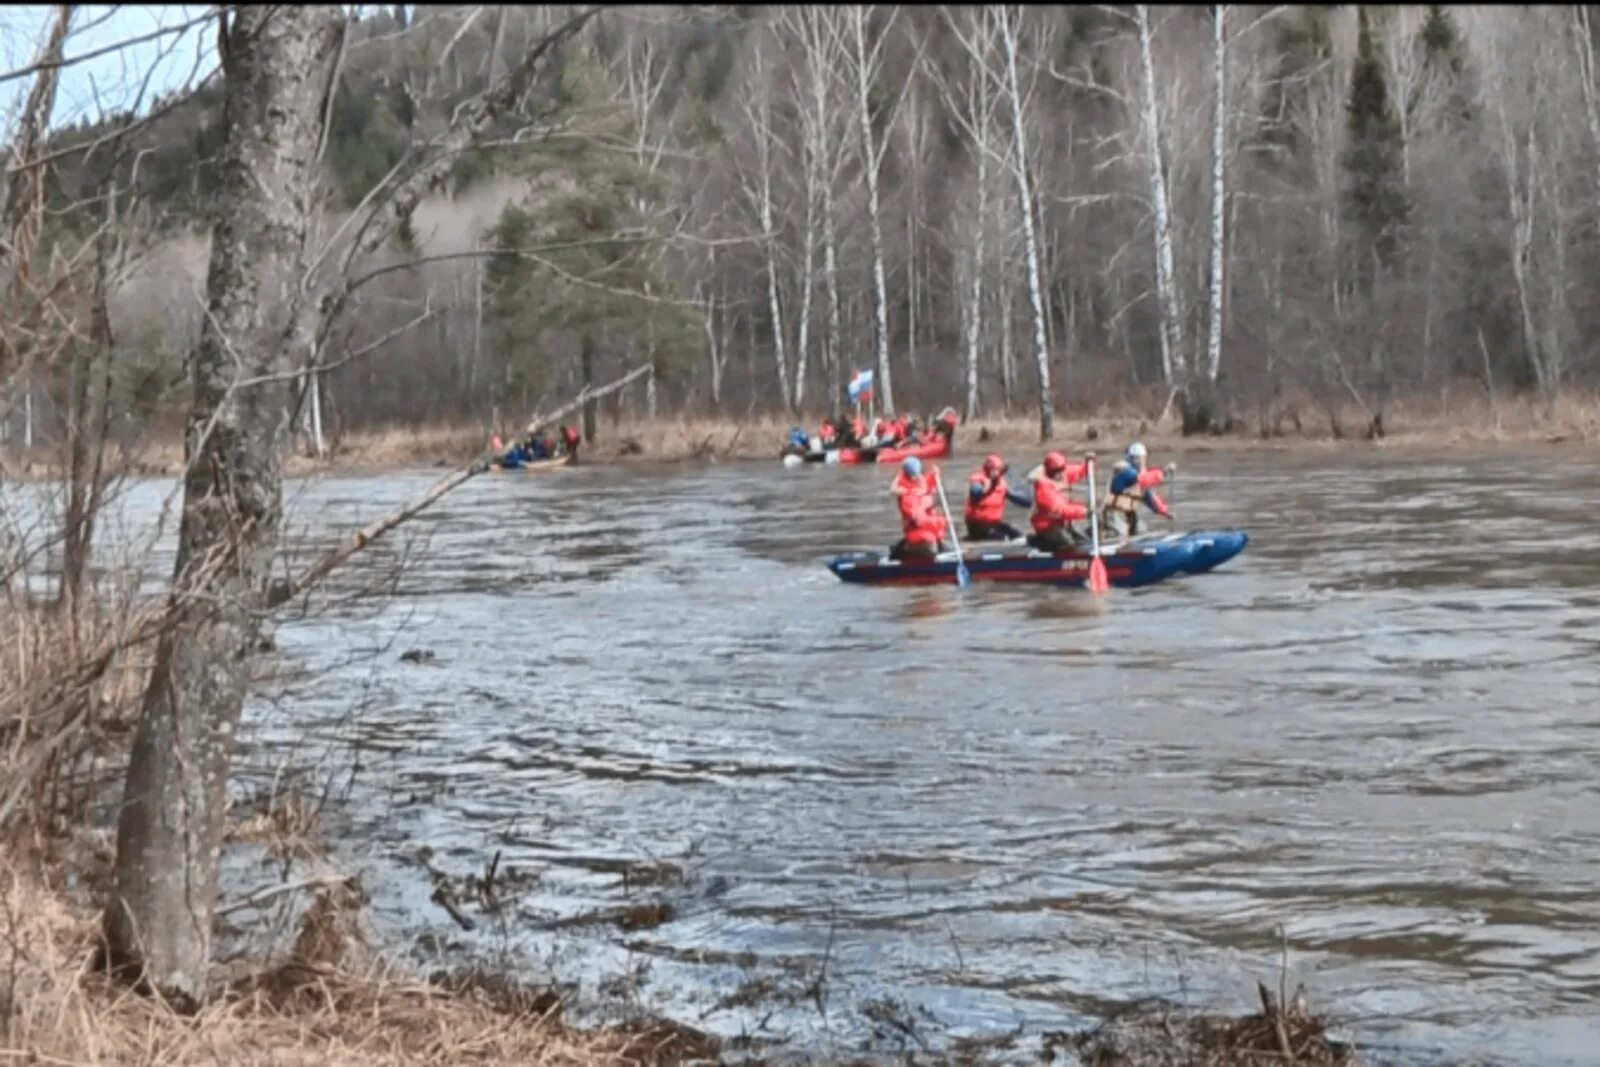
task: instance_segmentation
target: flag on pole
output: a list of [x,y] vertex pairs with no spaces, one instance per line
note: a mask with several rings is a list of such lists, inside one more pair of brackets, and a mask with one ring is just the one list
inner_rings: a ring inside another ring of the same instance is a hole
[[857,372],[848,385],[848,391],[849,397],[853,404],[859,405],[870,400],[872,396],[873,370],[864,370]]

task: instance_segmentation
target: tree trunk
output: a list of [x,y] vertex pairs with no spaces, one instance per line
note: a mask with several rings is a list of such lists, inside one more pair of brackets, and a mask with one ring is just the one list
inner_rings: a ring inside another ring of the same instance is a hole
[[1008,417],[1013,411],[1016,373],[1014,358],[1013,331],[1013,298],[1007,272],[1002,271],[997,303],[1001,330],[999,355],[1004,409]]
[[980,75],[976,79],[976,136],[981,142],[975,150],[977,203],[975,212],[972,257],[972,273],[966,327],[965,418],[968,422],[977,417],[979,406],[979,355],[982,319],[983,275],[985,268],[985,234],[987,222],[987,179],[989,114],[988,79]]
[[866,181],[874,286],[874,324],[876,363],[874,390],[886,415],[895,413],[888,344],[887,298],[878,183],[878,167],[880,159],[872,129],[869,93],[870,69],[873,65],[868,55],[866,39],[866,8],[858,6],[847,8],[854,36],[858,118],[863,154],[863,167]]
[[[45,207],[47,167],[27,165],[48,148],[46,141],[57,91],[63,48],[75,6],[55,5],[50,28],[36,61],[40,67],[16,125],[16,132],[6,154],[10,156],[4,200],[0,207],[0,274],[10,274],[4,302],[0,308],[0,387],[9,382],[17,350],[11,333],[26,302],[33,258],[43,229]],[[26,398],[30,449],[32,420],[31,391]]]
[[68,616],[76,634],[77,614],[91,557],[95,522],[103,487],[103,459],[110,416],[112,353],[114,343],[108,309],[111,262],[117,240],[116,178],[112,170],[101,183],[102,225],[97,237],[93,280],[90,297],[91,326],[88,341],[74,343],[67,404],[68,464],[66,521],[63,533],[63,564],[57,604]]
[[1047,442],[1053,435],[1054,404],[1040,275],[1039,252],[1033,216],[1033,195],[1027,155],[1027,142],[1017,70],[1017,26],[1012,22],[1013,8],[1003,6],[996,13],[1006,60],[1007,93],[1017,157],[1013,169],[1021,216],[1029,299],[1033,322],[1034,355],[1039,388],[1040,439]]
[[1181,320],[1177,298],[1169,208],[1162,156],[1159,116],[1156,101],[1151,35],[1147,5],[1135,5],[1139,33],[1140,55],[1143,77],[1142,94],[1143,116],[1148,146],[1150,196],[1153,206],[1157,293],[1160,306],[1162,360],[1165,380],[1169,386],[1181,386],[1185,378]]
[[[815,221],[815,170],[813,153],[808,152],[806,165],[805,214],[803,242],[800,307],[798,312],[796,364],[794,373],[793,408],[798,414],[803,408],[810,339],[810,320],[814,279]],[[826,409],[832,411],[834,402],[831,398]]]
[[1223,330],[1225,218],[1225,166],[1226,94],[1225,29],[1226,5],[1214,5],[1213,10],[1214,32],[1214,91],[1212,163],[1211,275],[1207,348],[1206,378],[1214,387],[1219,373]]
[[[581,342],[580,369],[582,377],[581,390],[586,394],[594,389],[594,343],[591,335],[585,334]],[[584,404],[582,412],[584,440],[586,444],[593,445],[597,430],[597,414],[598,400],[590,399]]]
[[291,384],[311,351],[300,308],[315,167],[333,64],[344,28],[336,6],[237,7],[220,35],[226,137],[208,277],[208,308],[192,363],[193,405],[186,442],[187,466],[172,599],[182,612],[160,640],[132,749],[118,824],[115,891],[104,918],[110,960],[181,1005],[194,1006],[205,991],[226,809],[226,783],[282,519],[281,457],[289,434]]
[[831,180],[826,180],[823,189],[824,274],[827,291],[827,349],[830,354],[829,408],[842,403],[845,397],[845,358],[841,345],[842,330],[840,297],[838,285],[837,246],[833,198]]

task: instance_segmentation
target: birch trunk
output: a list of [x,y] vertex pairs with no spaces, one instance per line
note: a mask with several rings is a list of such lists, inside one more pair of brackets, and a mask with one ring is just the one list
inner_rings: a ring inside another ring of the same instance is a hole
[[824,276],[827,292],[827,348],[830,365],[830,406],[842,403],[845,397],[845,360],[841,345],[842,328],[840,298],[838,284],[837,245],[833,195],[830,181],[823,185],[823,201]]
[[1162,155],[1159,117],[1156,100],[1150,24],[1147,5],[1134,5],[1138,27],[1142,75],[1142,110],[1148,149],[1150,195],[1153,206],[1157,293],[1160,306],[1162,363],[1165,380],[1169,386],[1179,387],[1185,379],[1181,320],[1178,307],[1168,200]]
[[[1013,169],[1022,225],[1028,292],[1032,317],[1035,362],[1039,388],[1040,439],[1045,442],[1052,437],[1054,408],[1040,274],[1039,253],[1033,217],[1033,194],[1027,154],[1027,141],[1017,71],[1017,25],[1012,21],[1014,9],[1004,6],[996,14],[1006,61],[1006,85],[1016,157]],[[1014,16],[1020,22],[1019,11]]]
[[1214,32],[1214,94],[1212,156],[1212,198],[1210,291],[1206,371],[1207,381],[1214,386],[1219,375],[1222,339],[1224,306],[1225,192],[1226,71],[1225,48],[1225,29],[1226,5],[1214,5],[1213,10]]
[[208,277],[208,308],[192,363],[193,404],[186,443],[184,502],[171,598],[181,613],[160,640],[131,753],[118,825],[114,894],[105,914],[107,953],[113,962],[181,1005],[195,1005],[205,991],[226,809],[226,782],[282,520],[281,458],[290,430],[290,389],[310,350],[300,308],[315,167],[332,67],[344,28],[336,6],[241,7],[219,33],[224,87],[225,142]]
[[1004,407],[1008,416],[1013,412],[1016,373],[1014,359],[1013,328],[1013,297],[1007,274],[1002,272],[997,303],[1001,330],[1000,343],[1000,366]]
[[869,94],[870,76],[877,50],[869,57],[866,39],[866,7],[853,6],[847,9],[853,33],[859,129],[863,153],[863,167],[867,187],[874,288],[874,324],[876,359],[875,394],[880,400],[885,416],[895,412],[888,344],[887,300],[878,182],[878,167],[880,159],[872,129]]
[[[801,273],[801,292],[798,316],[793,394],[794,411],[799,412],[803,407],[810,338],[810,323],[814,278],[815,226],[815,180],[811,157],[808,151],[805,216]],[[827,408],[833,409],[831,400]]]
[[985,269],[985,239],[988,209],[988,139],[990,108],[988,78],[974,77],[975,115],[975,137],[980,141],[975,150],[977,204],[975,212],[972,257],[972,273],[966,326],[965,411],[964,417],[968,422],[977,417],[979,406],[979,356],[982,320],[983,276]]
[[1596,198],[1600,202],[1600,102],[1597,98],[1595,59],[1589,9],[1588,5],[1573,5],[1574,27],[1580,72],[1580,84],[1585,105],[1585,116],[1595,157],[1596,175]]

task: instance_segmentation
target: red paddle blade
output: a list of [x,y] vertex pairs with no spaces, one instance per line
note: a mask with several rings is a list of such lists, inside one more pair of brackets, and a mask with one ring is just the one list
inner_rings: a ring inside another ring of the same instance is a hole
[[1093,559],[1090,565],[1088,579],[1088,586],[1090,591],[1097,594],[1106,592],[1109,588],[1109,582],[1106,568],[1102,558],[1097,555]]

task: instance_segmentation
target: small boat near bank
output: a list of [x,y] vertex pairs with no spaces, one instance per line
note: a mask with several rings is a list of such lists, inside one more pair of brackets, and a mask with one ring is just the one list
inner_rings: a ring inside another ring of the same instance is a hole
[[[1244,551],[1249,537],[1242,529],[1168,534],[1129,541],[1119,546],[1102,546],[1101,554],[1111,586],[1131,588],[1150,585],[1181,574],[1204,574]],[[1087,548],[1048,554],[1023,545],[995,545],[970,548],[961,556],[973,581],[1019,582],[1069,587],[1086,586],[1092,555]],[[930,585],[955,583],[958,565],[957,553],[948,551],[931,560],[895,560],[880,552],[855,552],[829,559],[828,568],[845,583],[873,585]]]
[[572,460],[571,454],[564,454],[559,456],[540,460],[524,461],[507,465],[499,461],[490,464],[490,470],[502,473],[535,473],[563,467],[570,465]]

